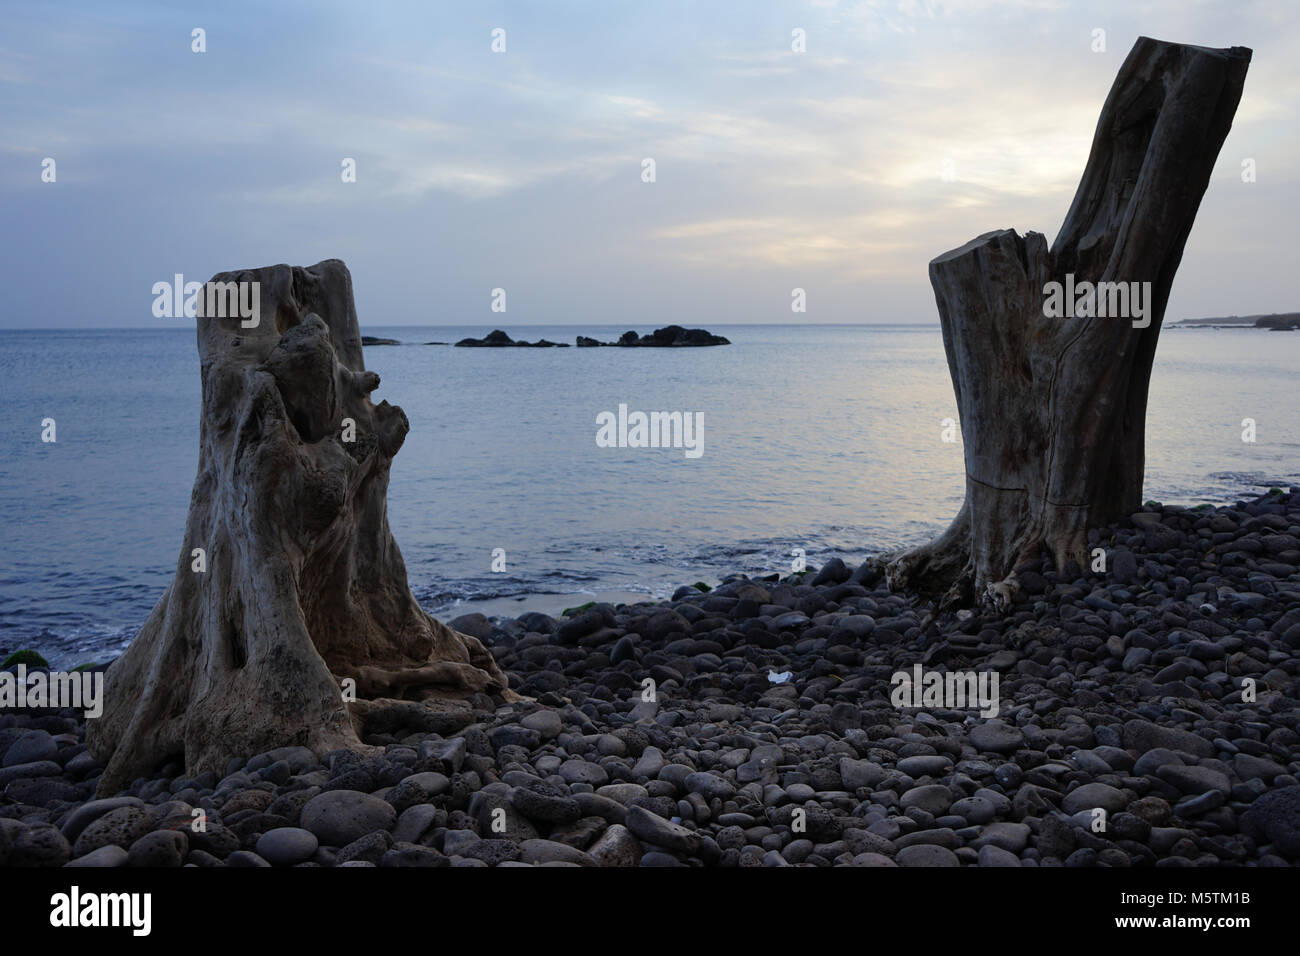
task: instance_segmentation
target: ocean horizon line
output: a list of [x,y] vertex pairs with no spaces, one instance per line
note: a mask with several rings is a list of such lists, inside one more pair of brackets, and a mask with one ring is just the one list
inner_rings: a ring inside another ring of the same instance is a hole
[[[650,325],[654,323],[628,323],[602,322],[578,323],[543,323],[539,322],[421,324],[409,323],[364,324],[362,328],[460,329],[481,326],[499,328],[505,325],[523,328],[599,328]],[[710,322],[707,327],[818,328],[849,328],[860,327],[883,328],[941,328],[937,319],[930,322],[829,322],[807,323],[745,322]],[[192,326],[185,327],[164,325],[136,326],[100,326],[8,327],[0,328],[0,332],[37,332],[41,333],[62,332],[138,331],[194,331]],[[668,322],[658,328],[682,322]]]

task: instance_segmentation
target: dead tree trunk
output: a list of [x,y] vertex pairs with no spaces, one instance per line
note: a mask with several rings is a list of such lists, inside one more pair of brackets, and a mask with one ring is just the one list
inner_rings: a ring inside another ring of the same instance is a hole
[[[167,760],[183,755],[188,772],[224,771],[229,759],[290,745],[304,745],[319,753],[341,747],[359,747],[368,727],[437,725],[441,698],[464,698],[479,692],[512,698],[504,676],[480,641],[451,630],[422,611],[409,590],[404,563],[387,523],[386,496],[390,465],[410,427],[402,409],[368,399],[380,377],[365,370],[349,272],[340,260],[327,260],[309,268],[281,265],[213,277],[216,282],[259,283],[260,324],[244,329],[240,318],[197,318],[202,385],[200,460],[175,578],[132,644],[106,673],[104,713],[87,725],[87,747],[106,766],[98,792],[110,794]],[[355,704],[344,699],[349,677],[355,684]]]
[[[1116,520],[1140,507],[1144,466],[1144,426],[1150,371],[1168,297],[1189,231],[1240,99],[1252,51],[1244,48],[1216,49],[1167,43],[1140,37],[1120,70],[1100,116],[1087,165],[1068,215],[1051,250],[1038,232],[991,231],[931,261],[929,269],[962,425],[967,482],[965,503],[949,529],[935,541],[890,560],[884,569],[891,587],[908,588],[940,598],[940,609],[982,600],[1004,609],[1016,587],[1014,568],[1046,547],[1060,569],[1072,559],[1088,568],[1087,530]],[[1150,283],[1145,316],[1113,317],[1120,296],[1093,296],[1090,317],[1049,317],[1051,281],[1068,291],[1070,281],[1077,290],[1084,283]]]

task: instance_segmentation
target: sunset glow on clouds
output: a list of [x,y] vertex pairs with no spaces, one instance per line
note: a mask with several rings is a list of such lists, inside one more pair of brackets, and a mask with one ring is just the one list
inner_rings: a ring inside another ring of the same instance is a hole
[[[629,3],[305,5],[289,8],[233,3],[200,15],[144,3],[107,12],[90,3],[12,10],[0,49],[0,199],[7,212],[8,326],[150,325],[148,285],[159,276],[339,257],[349,262],[371,324],[489,323],[488,290],[505,285],[522,306],[511,324],[575,322],[934,322],[926,262],[990,228],[1056,233],[1078,183],[1104,97],[1137,35],[1213,46],[1246,45],[1255,51],[1245,94],[1199,216],[1170,302],[1169,317],[1300,309],[1300,287],[1260,250],[1289,243],[1300,206],[1300,13],[1293,5],[1260,3],[822,2],[633,5]],[[808,314],[783,311],[793,285],[808,288]],[[57,158],[58,184],[40,183],[41,158]],[[507,29],[507,53],[490,52],[490,30]],[[207,30],[207,53],[190,52],[191,28]],[[342,158],[357,159],[357,182],[340,183]],[[1240,182],[1242,158],[1257,160],[1258,182]],[[655,159],[656,182],[641,182],[641,161]],[[1106,52],[1092,52],[1093,29],[1106,29]],[[806,31],[806,53],[791,51],[793,29]]]

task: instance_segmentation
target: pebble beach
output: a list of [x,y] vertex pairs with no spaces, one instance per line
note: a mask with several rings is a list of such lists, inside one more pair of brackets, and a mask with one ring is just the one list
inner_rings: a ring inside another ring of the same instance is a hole
[[[485,641],[523,700],[434,702],[418,732],[367,737],[370,753],[288,747],[234,761],[223,772],[189,776],[177,761],[107,799],[93,799],[100,767],[84,747],[84,719],[79,712],[9,708],[0,713],[0,866],[433,866],[723,866],[1260,867],[1300,864],[1300,734],[1296,704],[1300,641],[1300,489],[1292,487],[1222,508],[1148,505],[1117,526],[1092,532],[1089,545],[1107,550],[1106,572],[1054,571],[1046,558],[1016,569],[1022,589],[1006,614],[962,611],[929,621],[929,604],[887,589],[876,561],[853,567],[835,558],[802,575],[728,578],[708,590],[687,584],[667,602],[587,606],[557,617],[534,612],[514,619],[466,615],[448,623]],[[996,672],[1001,680],[998,714],[985,718],[975,708],[897,707],[890,700],[892,674],[925,670]]]

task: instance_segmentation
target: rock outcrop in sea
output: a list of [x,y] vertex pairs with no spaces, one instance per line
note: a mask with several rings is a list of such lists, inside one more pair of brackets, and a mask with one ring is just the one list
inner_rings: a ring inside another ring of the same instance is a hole
[[570,347],[565,343],[557,343],[542,339],[534,343],[520,340],[520,341],[513,340],[507,333],[501,330],[494,330],[482,339],[466,338],[454,343],[458,347]]
[[689,329],[676,325],[671,325],[657,330],[647,335],[639,335],[634,331],[627,331],[615,342],[602,342],[586,336],[578,336],[576,341],[577,347],[695,347],[725,345],[731,344],[727,338],[713,334],[703,329]]
[[1276,331],[1293,331],[1300,330],[1300,313],[1291,313],[1261,317],[1254,322],[1254,327]]

